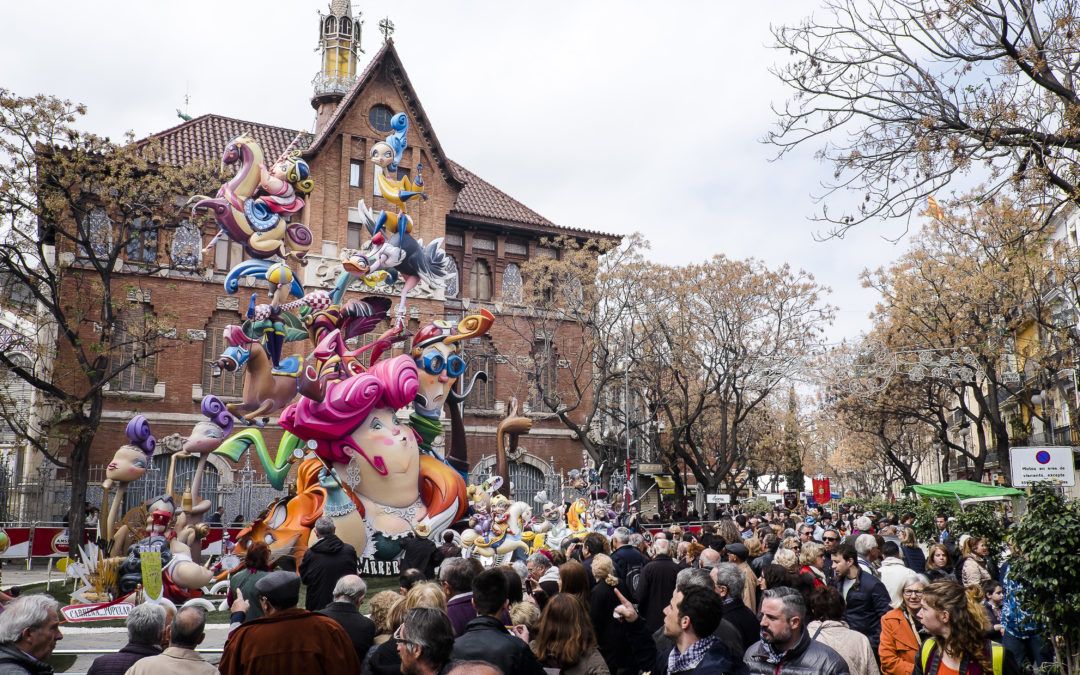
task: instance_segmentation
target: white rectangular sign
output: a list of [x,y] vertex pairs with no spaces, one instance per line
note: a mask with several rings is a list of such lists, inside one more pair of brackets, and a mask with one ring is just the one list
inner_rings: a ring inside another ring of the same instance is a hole
[[1026,487],[1041,481],[1047,481],[1070,487],[1075,486],[1075,469],[1072,447],[1012,447],[1010,453],[1012,486],[1017,487]]
[[727,494],[706,494],[706,502],[709,504],[731,504],[731,496]]

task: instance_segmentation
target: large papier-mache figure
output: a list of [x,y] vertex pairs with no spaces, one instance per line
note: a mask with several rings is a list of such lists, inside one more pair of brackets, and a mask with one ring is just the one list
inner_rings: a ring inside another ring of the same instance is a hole
[[303,398],[283,411],[279,421],[282,427],[306,443],[318,457],[304,462],[323,464],[322,470],[301,472],[297,493],[322,492],[322,512],[336,521],[338,536],[361,552],[381,560],[391,560],[401,554],[401,539],[413,531],[422,536],[436,536],[464,514],[466,507],[464,480],[452,469],[436,458],[419,453],[417,433],[396,415],[398,410],[414,401],[419,383],[414,359],[404,355],[374,364],[368,371],[328,384],[322,401]]

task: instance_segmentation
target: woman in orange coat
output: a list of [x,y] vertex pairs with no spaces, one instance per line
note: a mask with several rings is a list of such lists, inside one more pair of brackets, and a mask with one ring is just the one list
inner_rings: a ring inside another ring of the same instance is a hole
[[881,620],[881,630],[879,648],[879,654],[882,675],[911,675],[923,641],[922,628],[917,618],[917,614],[922,605],[922,594],[929,582],[926,576],[919,574],[914,574],[905,580],[902,589],[902,601],[900,606],[886,613]]

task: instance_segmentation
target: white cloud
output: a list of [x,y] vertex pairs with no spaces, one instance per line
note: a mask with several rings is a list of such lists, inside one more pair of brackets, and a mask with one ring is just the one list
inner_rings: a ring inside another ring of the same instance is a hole
[[[781,55],[770,49],[769,25],[797,21],[812,7],[797,0],[744,3],[714,2],[578,2],[511,3],[492,1],[355,5],[365,12],[364,47],[370,57],[382,42],[376,24],[387,12],[396,25],[395,43],[437,133],[449,155],[555,222],[611,232],[643,231],[652,241],[657,259],[671,263],[699,260],[718,253],[804,268],[834,289],[832,301],[842,309],[831,335],[839,339],[866,330],[875,295],[860,288],[857,277],[862,267],[884,264],[900,251],[879,235],[897,233],[903,226],[867,227],[840,241],[814,242],[811,197],[831,168],[814,162],[811,148],[770,164],[774,149],[759,142],[773,121],[769,103],[782,101],[787,94],[766,69]],[[117,137],[129,128],[141,136],[179,123],[175,113],[189,90],[193,115],[209,112],[296,128],[310,128],[315,117],[308,101],[316,68],[317,12],[327,4],[308,1],[63,1],[6,5],[0,35],[0,63],[8,64],[4,85],[20,94],[49,93],[87,103],[89,129]]]

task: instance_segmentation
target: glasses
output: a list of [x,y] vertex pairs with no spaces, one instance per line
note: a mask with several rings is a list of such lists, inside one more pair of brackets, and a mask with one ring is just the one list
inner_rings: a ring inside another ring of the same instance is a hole
[[423,355],[420,365],[428,373],[432,375],[439,375],[445,370],[449,377],[459,377],[465,371],[466,363],[463,358],[457,355],[452,355],[448,358],[444,358],[440,353],[428,353]]
[[924,594],[923,590],[916,590],[912,589],[912,590],[905,589],[902,594],[906,596],[917,597],[922,597]]
[[837,537],[823,537],[823,541],[826,542],[835,542],[839,540]]
[[419,642],[411,640],[404,636],[403,631],[404,623],[394,631],[393,638],[398,642],[406,645],[421,646],[423,645]]

